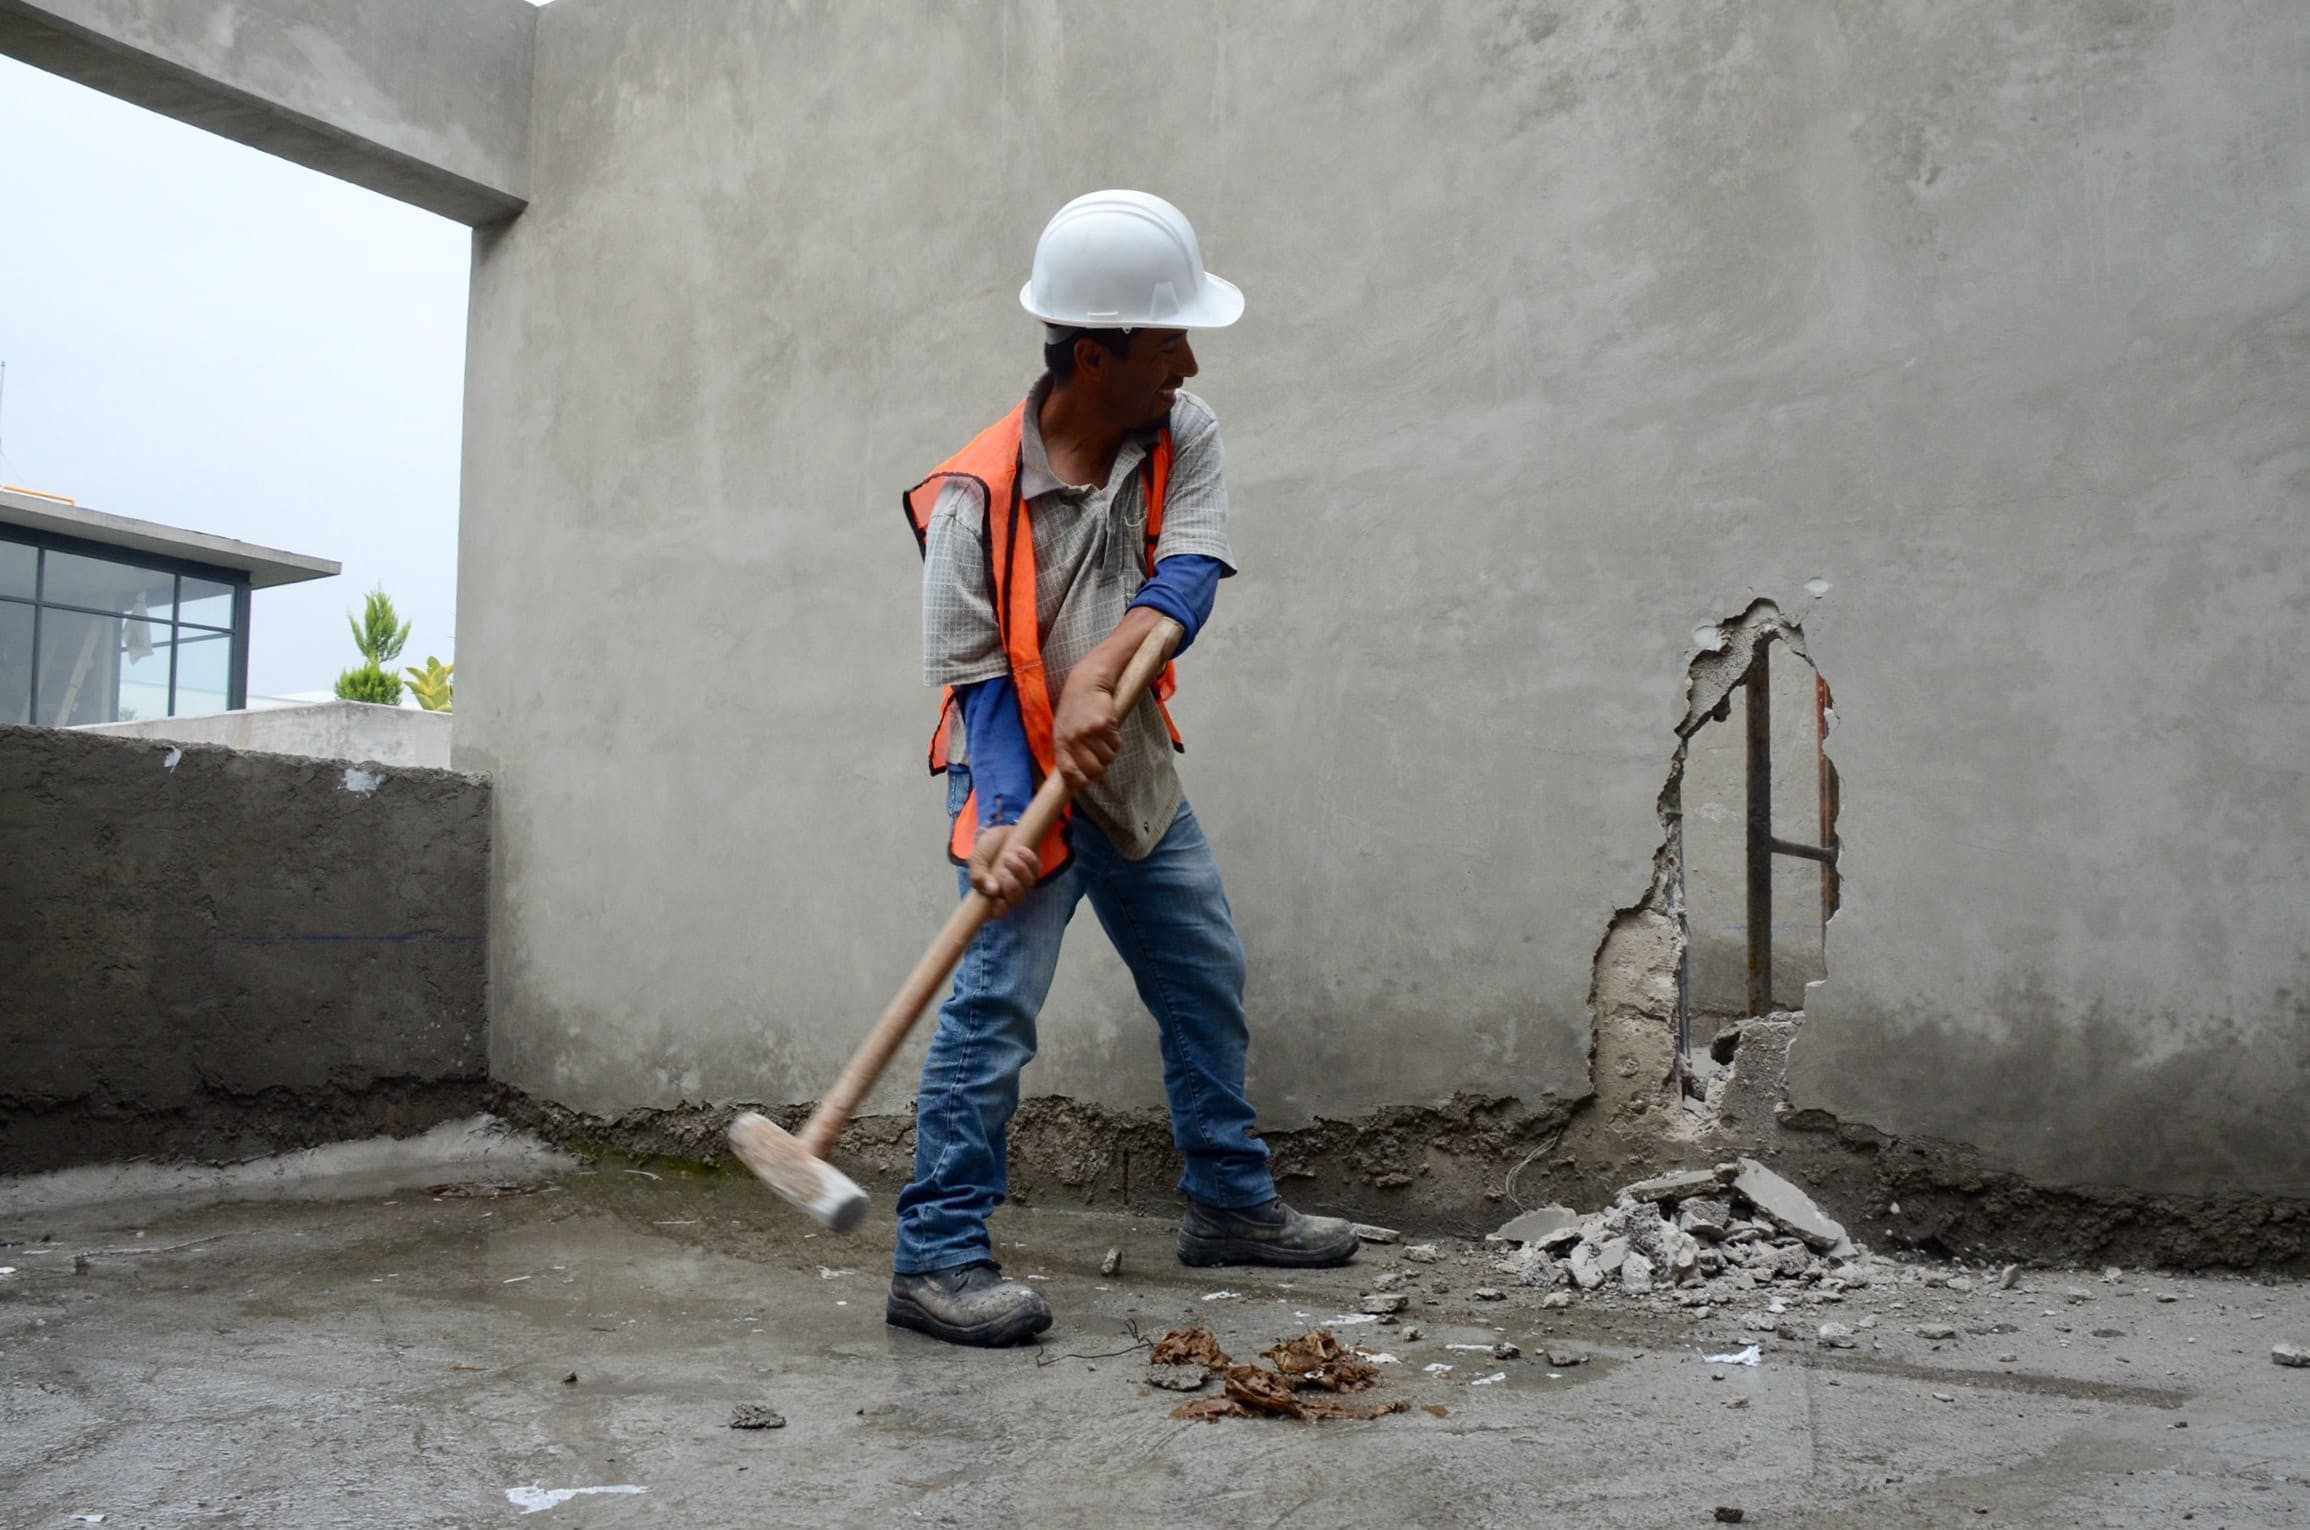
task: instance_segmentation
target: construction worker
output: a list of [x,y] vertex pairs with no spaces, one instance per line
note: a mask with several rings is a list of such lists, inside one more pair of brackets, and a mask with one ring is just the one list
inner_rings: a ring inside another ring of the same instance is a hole
[[[1180,622],[1191,643],[1232,565],[1219,434],[1211,408],[1181,386],[1198,372],[1189,332],[1233,325],[1244,308],[1239,290],[1205,270],[1189,220],[1160,197],[1119,189],[1079,197],[1055,214],[1039,239],[1021,305],[1044,324],[1044,371],[1021,404],[906,496],[924,557],[925,679],[950,690],[930,762],[948,775],[949,849],[963,884],[994,899],[997,912],[964,955],[926,1060],[918,1102],[915,1177],[902,1194],[887,1321],[965,1345],[1021,1343],[1050,1326],[1050,1308],[1032,1287],[1001,1278],[986,1219],[1006,1197],[1006,1136],[1070,916],[1087,896],[1156,1021],[1187,1210],[1177,1241],[1184,1263],[1325,1266],[1347,1262],[1359,1247],[1349,1222],[1301,1215],[1278,1197],[1245,1091],[1244,956],[1212,852],[1180,788],[1168,715],[1153,689],[1118,727],[1113,695],[1125,663],[1164,616]],[[1078,793],[1069,819],[1038,847],[1009,836],[1040,778],[1057,770]]]

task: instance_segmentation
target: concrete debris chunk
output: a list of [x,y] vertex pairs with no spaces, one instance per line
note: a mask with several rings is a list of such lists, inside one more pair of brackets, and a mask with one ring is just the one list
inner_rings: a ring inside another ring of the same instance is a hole
[[1214,1372],[1199,1363],[1149,1364],[1146,1374],[1147,1383],[1157,1388],[1182,1392],[1194,1392],[1204,1387]]
[[1701,1197],[1680,1202],[1677,1226],[1690,1236],[1708,1242],[1717,1242],[1725,1236],[1732,1222],[1732,1213],[1729,1201],[1721,1198]]
[[1686,1197],[1706,1195],[1718,1187],[1718,1175],[1712,1170],[1676,1171],[1637,1182],[1622,1188],[1620,1196],[1640,1202],[1679,1201]]
[[2277,1343],[2272,1350],[2272,1362],[2280,1366],[2294,1368],[2310,1368],[2310,1346],[2288,1343]]
[[1544,1351],[1547,1363],[1551,1366],[1560,1369],[1566,1369],[1586,1364],[1590,1357],[1585,1353],[1563,1348],[1551,1347]]
[[1720,1506],[1715,1507],[1714,1516],[1715,1522],[1734,1524],[1743,1523],[1745,1511],[1738,1506]]
[[1386,1292],[1365,1294],[1361,1299],[1358,1309],[1363,1313],[1384,1316],[1403,1312],[1409,1306],[1409,1297],[1401,1293]]
[[1559,1290],[1550,1293],[1542,1298],[1541,1305],[1543,1309],[1558,1310],[1569,1308],[1572,1304],[1572,1298],[1569,1292]]
[[1825,1348],[1854,1348],[1856,1343],[1854,1330],[1846,1324],[1834,1322],[1820,1324],[1817,1334],[1817,1343]]
[[785,1427],[787,1421],[781,1414],[766,1406],[755,1404],[741,1404],[735,1408],[729,1425],[731,1429],[750,1430],[776,1429]]
[[1631,1251],[1625,1257],[1619,1271],[1623,1289],[1632,1293],[1642,1293],[1652,1291],[1654,1267],[1652,1261],[1642,1254]]
[[1916,1332],[1919,1337],[1933,1341],[1945,1341],[1954,1339],[1957,1335],[1956,1328],[1946,1325],[1929,1324],[1918,1327]]
[[1118,1274],[1121,1268],[1121,1254],[1119,1248],[1110,1247],[1105,1253],[1100,1266],[1100,1274],[1105,1277],[1112,1277]]
[[2064,1295],[2065,1301],[2072,1304],[2080,1304],[2094,1300],[2094,1293],[2082,1288],[2072,1287],[2065,1290]]
[[1352,1228],[1359,1241],[1370,1244],[1385,1245],[1396,1243],[1401,1235],[1398,1230],[1372,1224],[1356,1223]]
[[1404,1250],[1402,1256],[1405,1260],[1416,1263],[1431,1264],[1442,1262],[1443,1256],[1435,1244],[1408,1245]]
[[2001,1270],[1997,1282],[1998,1288],[2002,1290],[2014,1290],[2018,1285],[2022,1268],[2016,1263],[2009,1263]]
[[1609,1276],[1617,1273],[1629,1255],[1631,1246],[1626,1238],[1612,1236],[1597,1247],[1596,1266],[1602,1275]]
[[1778,1249],[1772,1257],[1770,1266],[1774,1275],[1779,1278],[1795,1280],[1803,1278],[1813,1267],[1813,1262],[1804,1244],[1793,1242],[1787,1246]]
[[1629,1208],[1623,1215],[1622,1231],[1633,1251],[1643,1254],[1657,1266],[1663,1263],[1663,1240],[1670,1228],[1657,1204],[1641,1203]]
[[1601,1286],[1606,1276],[1598,1261],[1596,1249],[1584,1241],[1574,1249],[1569,1261],[1570,1274],[1574,1282],[1580,1289],[1593,1291]]
[[1520,1347],[1513,1343],[1504,1341],[1493,1346],[1491,1353],[1493,1358],[1503,1360],[1519,1358],[1521,1354]]
[[1577,1238],[1581,1215],[1570,1208],[1559,1205],[1549,1205],[1524,1212],[1503,1224],[1486,1238],[1490,1241],[1541,1244],[1546,1240]]
[[1763,1219],[1818,1250],[1848,1256],[1855,1251],[1843,1227],[1820,1210],[1801,1189],[1752,1158],[1739,1159],[1739,1173],[1733,1184],[1734,1192],[1749,1201]]
[[1471,1294],[1477,1301],[1499,1301],[1504,1299],[1505,1293],[1498,1288],[1490,1287],[1477,1287],[1472,1290]]
[[1951,1277],[1947,1283],[1947,1289],[1960,1294],[1969,1294],[1974,1288],[1974,1283],[1970,1276],[1959,1275]]
[[1515,1278],[1519,1284],[1530,1286],[1551,1286],[1558,1283],[1564,1271],[1558,1261],[1538,1246],[1520,1244],[1514,1246],[1495,1262],[1494,1268]]

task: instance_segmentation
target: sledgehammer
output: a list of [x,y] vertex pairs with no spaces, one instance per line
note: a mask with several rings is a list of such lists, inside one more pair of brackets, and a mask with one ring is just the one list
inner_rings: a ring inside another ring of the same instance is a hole
[[[727,1135],[738,1157],[775,1192],[836,1233],[852,1232],[864,1217],[869,1197],[854,1181],[826,1161],[826,1156],[925,1008],[947,982],[965,951],[993,911],[992,900],[973,889],[959,904],[830,1091],[797,1133],[788,1133],[757,1112],[744,1112],[731,1123]],[[1161,618],[1125,667],[1115,692],[1117,722],[1127,718],[1184,633],[1178,622]],[[1073,796],[1063,777],[1054,772],[1043,782],[1012,832],[1014,840],[1038,846]]]

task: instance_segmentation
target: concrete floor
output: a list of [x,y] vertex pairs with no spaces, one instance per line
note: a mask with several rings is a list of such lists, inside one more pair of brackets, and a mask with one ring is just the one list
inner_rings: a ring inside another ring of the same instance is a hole
[[[2271,1344],[2310,1336],[2310,1288],[2230,1280],[2032,1271],[2019,1290],[1958,1294],[1892,1278],[1819,1307],[1793,1302],[1793,1322],[1875,1319],[1852,1351],[1767,1338],[1755,1369],[1703,1361],[1755,1339],[1734,1309],[1705,1314],[1611,1298],[1546,1312],[1535,1290],[1477,1302],[1485,1255],[1457,1244],[1419,1274],[1405,1328],[1341,1327],[1341,1336],[1400,1356],[1372,1398],[1407,1397],[1413,1410],[1370,1422],[1172,1421],[1177,1395],[1146,1389],[1130,1335],[1207,1321],[1240,1358],[1355,1306],[1402,1249],[1368,1248],[1355,1269],[1288,1277],[1178,1267],[1163,1222],[1051,1209],[1006,1211],[998,1227],[1010,1273],[1038,1279],[1060,1317],[1041,1351],[963,1352],[885,1328],[880,1313],[888,1227],[845,1241],[817,1231],[749,1181],[600,1167],[527,1175],[518,1193],[433,1195],[423,1185],[504,1181],[501,1163],[367,1170],[284,1199],[216,1188],[76,1205],[0,1190],[0,1433],[0,1521],[10,1526],[468,1526],[784,1525],[1707,1525],[1717,1505],[1742,1507],[1749,1525],[2298,1525],[2310,1522],[2310,1372],[2272,1365]],[[778,1409],[787,1427],[747,1433],[726,1426],[741,1403]],[[1509,1362],[1451,1346],[1504,1338],[1526,1351]],[[1588,1353],[1585,1365],[1551,1366],[1546,1348]],[[1123,1250],[1122,1276],[1096,1274],[1109,1246]],[[1916,1336],[1935,1321],[1959,1327],[1955,1342]]]

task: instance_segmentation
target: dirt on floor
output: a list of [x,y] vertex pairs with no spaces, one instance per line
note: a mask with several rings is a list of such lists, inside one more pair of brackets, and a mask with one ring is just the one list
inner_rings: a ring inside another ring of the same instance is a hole
[[[1058,1320],[1038,1345],[995,1353],[951,1348],[882,1323],[890,1233],[886,1203],[854,1239],[824,1234],[747,1178],[612,1160],[562,1169],[393,1163],[382,1153],[352,1177],[283,1170],[153,1193],[132,1175],[62,1194],[36,1180],[0,1185],[0,1518],[8,1524],[397,1526],[721,1524],[768,1517],[794,1525],[1073,1523],[1093,1515],[1153,1526],[1285,1522],[1313,1511],[1340,1525],[1703,1524],[1724,1507],[1762,1525],[2294,1525],[2310,1519],[2310,1370],[2277,1362],[2310,1335],[2310,1287],[2110,1268],[1985,1267],[1857,1248],[1836,1258],[1812,1248],[1752,1286],[1524,1283],[1541,1262],[1525,1248],[1413,1224],[1336,1271],[1187,1270],[1172,1256],[1172,1219],[1049,1207],[1004,1210],[994,1224],[1005,1271],[1046,1293]],[[1231,1372],[1251,1363],[1297,1398],[1405,1408],[1373,1419],[1174,1418],[1185,1398],[1151,1378],[1151,1351],[1165,1334],[1202,1327]],[[1325,1369],[1371,1378],[1354,1391],[1289,1385]]]

